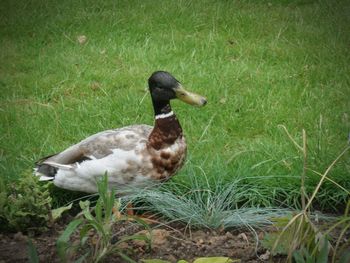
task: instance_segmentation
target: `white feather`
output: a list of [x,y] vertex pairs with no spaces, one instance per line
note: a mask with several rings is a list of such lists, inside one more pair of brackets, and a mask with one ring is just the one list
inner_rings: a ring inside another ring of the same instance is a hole
[[60,169],[70,170],[74,168],[74,166],[72,165],[68,165],[56,163],[55,162],[45,161],[44,164],[47,164],[53,167]]
[[173,111],[172,111],[168,113],[165,113],[159,114],[155,116],[155,119],[160,119],[167,118],[174,115]]
[[39,179],[39,181],[49,181],[55,179],[53,177],[45,176],[46,175],[41,175]]

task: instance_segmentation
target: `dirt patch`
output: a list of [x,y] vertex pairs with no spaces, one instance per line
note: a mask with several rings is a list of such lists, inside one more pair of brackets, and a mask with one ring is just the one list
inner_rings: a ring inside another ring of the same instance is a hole
[[[50,230],[38,236],[30,237],[24,235],[20,232],[13,234],[0,234],[0,263],[11,262],[28,262],[28,242],[30,238],[37,250],[39,257],[40,262],[58,262],[56,251],[56,240],[58,237],[60,232],[55,229],[50,229]],[[59,228],[63,230],[63,226]]]
[[[191,261],[198,257],[219,256],[225,256],[234,259],[239,259],[243,262],[264,262],[269,260],[269,252],[264,249],[260,245],[256,246],[256,239],[262,239],[264,235],[263,230],[256,236],[252,235],[249,231],[241,231],[234,229],[227,231],[220,231],[197,229],[195,230],[179,224],[173,224],[164,226],[152,225],[152,247],[150,251],[145,241],[136,240],[125,242],[122,245],[127,254],[133,259],[139,262],[143,259],[162,259],[176,262],[181,259]],[[28,262],[28,236],[21,233],[14,234],[0,234],[0,262]],[[38,251],[40,262],[60,262],[56,249],[56,240],[60,234],[64,229],[65,225],[56,225],[44,233],[30,238]],[[132,222],[117,223],[114,227],[114,236],[111,242],[116,242],[125,236],[133,234],[150,235],[143,228]],[[106,262],[125,262],[120,258],[113,255],[107,257]],[[75,235],[72,241],[78,241],[78,235]],[[276,258],[273,262],[284,262]]]
[[[144,252],[142,256],[144,258],[154,258],[165,259],[175,263],[179,259],[185,259],[190,261],[197,257],[206,256],[225,256],[236,259],[240,259],[244,262],[257,262],[257,255],[255,252],[255,242],[249,235],[245,234],[244,235],[228,232],[218,233],[214,231],[209,231],[197,230],[190,233],[184,234],[181,232],[165,229],[155,229],[152,234],[152,250],[149,252]],[[140,243],[138,243],[139,248],[143,249]]]

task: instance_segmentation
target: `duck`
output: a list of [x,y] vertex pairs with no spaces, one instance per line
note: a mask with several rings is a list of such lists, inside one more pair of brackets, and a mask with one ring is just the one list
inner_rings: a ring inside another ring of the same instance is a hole
[[52,181],[55,186],[68,190],[89,193],[96,193],[98,180],[107,173],[109,188],[120,190],[146,186],[152,184],[167,181],[179,171],[185,162],[187,150],[187,146],[181,125],[170,104],[171,100],[178,99],[192,106],[203,106],[208,102],[205,97],[186,90],[180,82],[167,71],[156,71],[148,78],[148,87],[154,112],[154,126],[142,124],[107,130],[94,134],[58,153],[42,158],[35,163],[34,174],[39,177],[39,181]]

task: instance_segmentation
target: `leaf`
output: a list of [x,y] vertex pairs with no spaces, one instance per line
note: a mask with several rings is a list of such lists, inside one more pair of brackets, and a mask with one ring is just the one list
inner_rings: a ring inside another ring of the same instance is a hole
[[240,260],[239,259],[235,260],[233,260],[227,257],[201,257],[203,258],[198,258],[192,263],[227,263],[240,262]]
[[180,260],[176,263],[190,263],[188,261],[184,260]]
[[83,221],[82,219],[78,219],[71,221],[67,227],[64,231],[60,236],[57,241],[57,243],[58,245],[63,243],[67,243],[69,240],[71,235]]
[[84,35],[80,35],[77,37],[77,41],[80,45],[84,45],[87,41],[87,37]]
[[95,211],[96,219],[98,222],[102,222],[102,206],[101,202],[102,204],[100,197],[97,201],[95,208]]
[[171,263],[170,261],[158,259],[143,259],[142,262],[145,263]]
[[69,246],[69,243],[70,237],[72,234],[83,221],[82,219],[77,219],[70,222],[62,234],[61,234],[56,243],[58,253],[61,259],[65,259],[66,255],[66,251]]
[[73,262],[75,263],[80,263],[84,262],[87,257],[90,253],[91,252],[88,252],[86,253],[78,259]]
[[109,218],[112,214],[112,210],[115,202],[115,196],[113,188],[112,191],[109,191],[108,184],[108,177],[106,172],[105,175],[97,182],[98,188],[99,198],[99,202],[101,202],[101,207],[103,207],[105,212],[105,219],[109,220]]
[[126,221],[130,219],[132,219],[137,222],[137,223],[141,225],[150,233],[152,232],[152,230],[148,223],[147,222],[141,218],[136,216],[129,216],[127,217],[123,220],[127,220]]
[[296,250],[298,251],[294,251],[293,254],[293,259],[294,259],[296,263],[305,263],[305,260],[303,256],[302,255],[301,250]]
[[94,220],[94,219],[90,212],[90,203],[87,199],[86,201],[80,201],[79,204],[82,210],[82,212],[86,219],[90,220]]
[[126,241],[133,240],[137,240],[146,241],[147,243],[150,242],[150,238],[144,235],[140,235],[136,234],[135,235],[127,236],[120,239],[116,244],[117,245]]
[[28,252],[29,262],[32,263],[39,263],[39,259],[36,248],[35,247],[31,239],[29,239],[28,242]]
[[320,251],[316,261],[316,263],[327,263],[328,261],[328,254],[329,252],[328,241],[327,239],[323,234],[321,238],[319,241],[320,244],[324,244],[323,245],[320,249]]
[[92,220],[87,221],[89,222],[89,226],[90,225],[97,231],[99,235],[104,237],[106,234],[106,232],[102,224],[101,224],[94,219]]
[[52,215],[53,220],[55,220],[61,217],[62,214],[66,211],[70,210],[72,207],[73,203],[71,203],[67,206],[63,206],[52,210],[51,209]]
[[271,222],[272,221],[274,226],[279,227],[285,227],[291,219],[291,217],[289,214],[288,216],[280,217],[275,217],[271,218]]
[[86,224],[88,225],[85,225],[81,228],[80,233],[80,239],[83,245],[86,241],[87,236],[88,238],[88,232],[94,227],[90,224]]
[[346,263],[350,262],[350,251],[348,251],[344,253],[339,260],[339,263]]
[[[277,239],[280,234],[280,232],[275,232],[277,233],[271,232],[273,233],[268,233],[266,234],[261,242],[262,245],[265,249],[270,250],[272,255],[274,256],[278,254],[280,254],[284,255],[288,254],[288,238],[282,239],[278,242],[277,246],[273,249],[275,243]],[[286,231],[285,235],[287,235],[291,232],[289,231],[290,230]]]
[[137,262],[133,260],[128,256],[120,251],[118,253],[121,258],[122,258],[127,262],[133,263],[137,263]]
[[86,201],[79,201],[79,205],[81,209],[81,210],[85,210],[85,209],[90,207],[90,201],[88,200],[84,200]]

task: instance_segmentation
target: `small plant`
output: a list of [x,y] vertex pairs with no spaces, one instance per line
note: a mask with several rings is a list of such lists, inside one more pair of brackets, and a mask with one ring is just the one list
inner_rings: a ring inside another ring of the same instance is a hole
[[28,172],[24,174],[18,182],[10,184],[7,188],[1,182],[0,205],[0,220],[1,224],[0,228],[3,230],[28,232],[29,231],[40,231],[45,230],[50,220],[51,210],[51,198],[48,190],[47,185],[38,184],[38,179]]
[[[82,210],[78,218],[70,222],[70,223],[57,241],[57,245],[58,253],[63,262],[71,261],[71,259],[78,248],[82,248],[89,243],[91,249],[77,260],[77,262],[81,262],[86,259],[89,262],[100,262],[107,254],[115,253],[128,261],[133,262],[123,251],[119,245],[129,240],[143,240],[150,245],[150,239],[145,235],[134,235],[125,237],[113,244],[111,242],[113,236],[112,227],[118,221],[127,220],[131,217],[120,215],[120,202],[116,200],[114,190],[109,191],[107,175],[105,175],[98,183],[98,189],[99,197],[94,208],[90,208],[90,201],[80,201],[79,204]],[[70,238],[74,232],[79,228],[79,236],[80,242],[76,245],[70,243]],[[147,225],[142,220],[133,218],[135,220],[144,226],[150,231]],[[90,234],[94,232],[95,233],[92,238]]]

